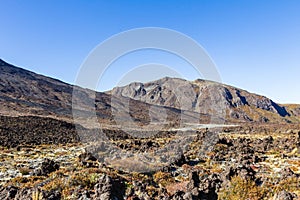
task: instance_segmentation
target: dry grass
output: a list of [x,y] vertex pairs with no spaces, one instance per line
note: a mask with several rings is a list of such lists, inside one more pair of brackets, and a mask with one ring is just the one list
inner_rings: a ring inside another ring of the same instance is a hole
[[170,184],[175,183],[175,179],[172,177],[170,173],[158,171],[158,172],[153,175],[153,179],[157,184],[163,186],[161,187],[165,187]]
[[233,177],[230,183],[227,188],[221,190],[219,194],[219,199],[222,200],[236,200],[245,199],[254,200],[269,199],[273,198],[276,194],[284,190],[290,192],[294,193],[299,194],[300,190],[300,184],[298,179],[296,178],[291,178],[284,180],[280,181],[278,184],[274,185],[274,184],[275,183],[270,181],[261,186],[256,185],[254,181],[242,179],[241,177],[235,176],[237,177]]
[[258,200],[263,199],[266,197],[267,193],[264,188],[257,186],[256,185],[254,181],[247,180],[243,179],[242,178],[237,176],[238,177],[233,177],[228,188],[222,190],[219,194],[219,199],[222,200],[238,200],[245,199]]
[[79,187],[83,189],[90,190],[92,190],[97,182],[102,173],[99,169],[95,168],[90,168],[74,172],[70,172],[67,176],[62,176],[60,172],[52,173],[51,176],[53,179],[43,186],[42,189],[48,191],[60,191],[62,194],[62,198],[66,199],[74,194],[74,193],[78,188]]

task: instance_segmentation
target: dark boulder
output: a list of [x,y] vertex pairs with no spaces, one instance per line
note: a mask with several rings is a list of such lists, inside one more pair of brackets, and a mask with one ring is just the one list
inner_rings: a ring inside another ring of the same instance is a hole
[[118,179],[113,179],[109,176],[105,174],[103,174],[99,179],[97,184],[94,187],[95,194],[92,197],[92,199],[97,200],[108,200],[112,199],[119,200],[123,199],[125,194],[125,186],[124,182]]
[[13,186],[10,186],[6,187],[0,186],[0,199],[5,200],[7,200],[14,199],[18,191],[18,188]]
[[46,176],[51,173],[59,169],[59,164],[54,161],[47,158],[41,163],[41,166],[33,171],[33,175],[36,176]]
[[255,176],[256,172],[249,166],[241,165],[239,166],[231,166],[225,170],[224,176],[226,176],[222,179],[226,179],[224,181],[228,180],[230,181],[232,177],[236,176],[240,176],[242,178],[246,180],[255,180]]
[[94,167],[96,166],[92,163],[98,160],[97,159],[97,158],[93,156],[93,154],[89,152],[85,153],[83,153],[79,155],[78,159],[81,165],[88,167]]

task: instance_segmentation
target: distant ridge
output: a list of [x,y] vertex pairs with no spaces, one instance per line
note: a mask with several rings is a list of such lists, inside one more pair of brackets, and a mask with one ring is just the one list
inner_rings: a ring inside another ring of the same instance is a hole
[[[74,99],[79,103],[77,110],[82,113],[82,125],[86,127],[94,126],[89,124],[90,114],[86,102],[96,102],[91,106],[95,107],[98,119],[104,126],[116,124],[116,117],[126,124],[129,120],[142,125],[147,125],[151,120],[155,120],[161,118],[161,114],[155,110],[166,110],[168,123],[179,123],[182,119],[186,122],[209,123],[212,117],[219,118],[225,123],[255,122],[264,123],[299,123],[300,105],[281,105],[274,102],[270,99],[266,97],[250,93],[244,90],[214,82],[198,79],[194,81],[189,81],[177,78],[171,78],[167,77],[154,81],[146,83],[132,83],[123,87],[117,87],[112,90],[105,93],[92,91],[68,84],[56,79],[44,76],[12,65],[0,59],[0,104],[0,116],[31,116],[48,117],[73,123],[72,106],[72,97],[74,87],[81,94]],[[128,109],[124,102],[130,102],[130,120],[128,114]],[[186,94],[185,88],[192,88],[193,92]],[[184,103],[184,106],[179,105],[178,95]],[[176,96],[173,92],[177,89],[179,92]],[[216,112],[223,112],[217,116]],[[114,98],[114,102],[110,101]]]
[[[166,77],[158,80],[146,83],[140,83],[136,82],[122,87],[117,87],[107,93],[120,97],[126,97],[156,105],[172,107],[180,109],[183,106],[176,100],[178,95],[185,98],[185,102],[184,109],[195,112],[200,112],[204,114],[210,114],[211,110],[209,109],[213,105],[224,110],[227,121],[235,121],[258,122],[264,123],[269,122],[284,122],[295,123],[299,122],[299,105],[294,105],[292,109],[291,106],[278,104],[266,97],[248,92],[241,89],[215,82],[199,79],[192,81],[176,78]],[[187,93],[188,88],[192,88],[192,91]]]

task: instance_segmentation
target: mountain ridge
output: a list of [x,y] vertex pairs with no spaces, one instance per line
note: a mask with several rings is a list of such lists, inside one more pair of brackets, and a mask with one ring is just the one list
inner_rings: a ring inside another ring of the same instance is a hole
[[[151,105],[124,97],[118,98],[113,98],[113,105],[111,96],[104,93],[98,92],[65,83],[59,80],[53,79],[9,64],[1,60],[0,63],[0,103],[1,101],[0,115],[13,116],[32,116],[49,117],[66,121],[73,123],[73,117],[74,101],[81,114],[81,121],[85,126],[90,127],[89,120],[92,115],[91,110],[95,110],[98,120],[103,124],[115,124],[115,118],[122,121],[126,121],[129,114],[133,121],[137,123],[145,124],[149,123],[151,113],[155,118],[155,113],[151,109]],[[179,121],[180,115],[184,115],[188,120],[193,118],[193,113],[181,114],[179,110],[174,108],[165,108],[170,118],[169,121],[172,119]],[[155,110],[159,110],[162,108],[153,106]],[[124,106],[124,102],[127,102],[131,105]],[[74,90],[78,93],[74,96]],[[118,111],[113,113],[113,110]]]
[[[184,105],[184,109],[192,111],[200,112],[207,115],[210,112],[200,107],[209,107],[213,100],[215,104],[220,104],[219,108],[226,110],[226,117],[239,119],[243,118],[247,121],[266,122],[271,120],[291,122],[292,119],[295,122],[299,120],[292,118],[300,116],[298,112],[295,113],[292,109],[287,110],[286,105],[276,103],[272,100],[264,96],[249,92],[246,90],[223,84],[217,82],[200,79],[197,79],[193,81],[188,81],[183,79],[166,77],[158,80],[145,83],[137,82],[131,83],[125,86],[116,87],[106,93],[113,94],[111,95],[128,97],[155,105],[161,105],[179,108],[181,105],[169,103],[170,94],[179,87],[191,88],[189,94],[190,96],[186,102],[191,102],[190,105]],[[183,92],[179,92],[176,96],[186,96]],[[280,116],[270,116],[270,114],[276,114]],[[209,97],[216,95],[213,99]],[[205,96],[200,99],[200,95]],[[269,117],[264,116],[266,113]],[[249,112],[253,112],[251,116]],[[292,107],[287,105],[288,108]],[[296,105],[293,107],[297,107],[297,103]],[[261,112],[267,112],[265,113],[259,113]]]
[[[180,121],[180,117],[184,116],[185,122],[192,121],[200,123],[208,123],[214,117],[222,122],[259,122],[263,123],[268,122],[287,122],[294,123],[299,122],[298,117],[300,114],[300,105],[283,106],[274,102],[266,97],[248,92],[244,90],[231,86],[222,84],[212,81],[197,79],[193,81],[188,81],[183,79],[166,77],[158,80],[146,83],[133,82],[126,86],[121,87],[117,87],[107,92],[98,92],[72,85],[56,79],[32,72],[10,64],[0,58],[0,101],[2,105],[0,111],[0,115],[17,116],[29,115],[34,116],[50,117],[70,122],[73,122],[72,106],[74,102],[73,93],[74,89],[81,94],[75,97],[75,101],[79,103],[78,107],[83,114],[82,121],[88,121],[90,107],[95,107],[98,120],[105,124],[115,124],[116,113],[126,123],[128,117],[132,118],[134,123],[148,124],[152,120],[162,118],[156,110],[166,110],[169,116],[168,121]],[[172,92],[179,88],[182,89],[178,99]],[[87,102],[92,102],[89,108],[86,106]],[[128,114],[128,105],[130,108],[130,117]],[[183,105],[179,106],[180,97]],[[190,93],[185,94],[188,88]],[[146,87],[148,91],[142,89]],[[164,87],[159,89],[160,85]],[[125,103],[128,103],[127,108]],[[118,111],[113,113],[113,110]]]

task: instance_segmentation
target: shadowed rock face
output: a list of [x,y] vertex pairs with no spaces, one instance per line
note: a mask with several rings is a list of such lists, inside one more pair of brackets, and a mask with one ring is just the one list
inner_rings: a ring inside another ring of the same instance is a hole
[[3,115],[15,116],[22,115],[30,115],[51,116],[53,117],[58,116],[65,119],[71,117],[72,87],[69,85],[58,80],[46,77],[11,65],[1,60],[0,63],[0,99],[1,105],[0,113]]
[[263,96],[253,94],[243,90],[219,83],[199,79],[194,81],[188,81],[181,79],[167,77],[156,81],[145,83],[132,83],[126,86],[115,88],[107,93],[117,97],[126,97],[156,105],[167,106],[185,110],[207,114],[218,111],[223,110],[223,114],[230,119],[238,119],[244,121],[257,121],[261,122],[274,121],[284,121],[284,117],[288,117],[291,115],[284,106],[282,106]]

